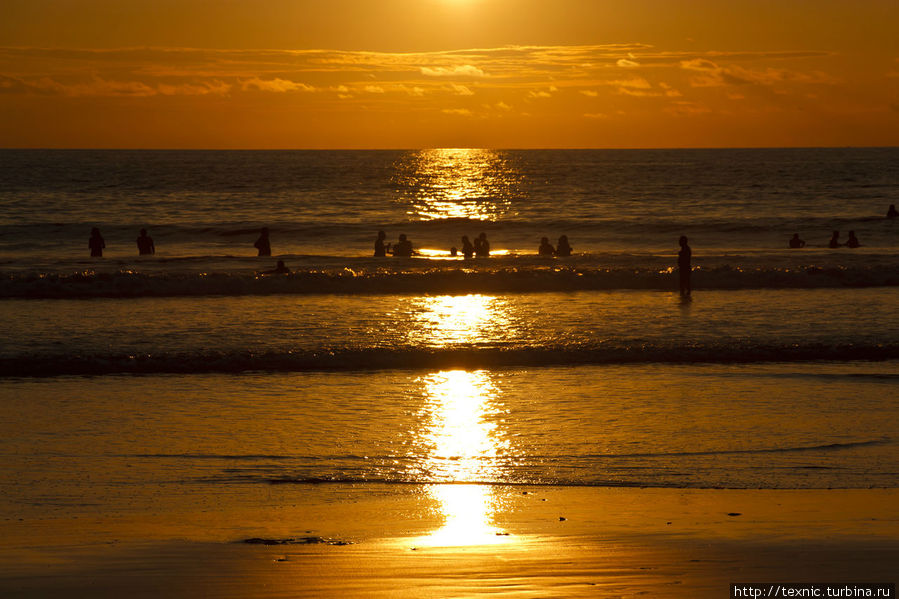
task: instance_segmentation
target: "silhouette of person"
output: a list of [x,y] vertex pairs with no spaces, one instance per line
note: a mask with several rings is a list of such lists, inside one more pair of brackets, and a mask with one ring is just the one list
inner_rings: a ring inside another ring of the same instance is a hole
[[794,233],[793,237],[789,240],[789,248],[800,248],[805,247],[806,243],[805,241],[799,238],[798,233]]
[[463,235],[461,239],[462,243],[462,248],[461,250],[464,258],[469,259],[473,257],[475,250],[467,235]]
[[290,274],[290,269],[285,265],[284,261],[279,259],[277,262],[276,267],[272,270],[264,272],[260,274],[266,275],[281,274]]
[[411,257],[413,254],[413,249],[411,241],[408,240],[405,234],[400,234],[397,242],[394,246],[393,244],[392,253],[394,257]]
[[91,257],[102,257],[105,246],[105,242],[98,228],[94,227],[91,232],[91,236],[88,243]]
[[542,256],[551,256],[555,254],[555,249],[549,242],[547,237],[542,237],[540,243],[538,250],[538,254]]
[[568,240],[567,235],[560,236],[556,250],[556,255],[563,257],[568,257],[572,254],[572,249],[570,245]]
[[859,241],[856,236],[854,231],[849,231],[848,235],[848,239],[845,245],[850,248],[856,248],[861,245]]
[[481,232],[474,243],[474,251],[476,257],[489,257],[490,249],[490,245],[485,233]]
[[896,208],[894,204],[891,204],[888,209],[886,216],[886,218],[894,218],[899,217],[899,212]]
[[260,236],[253,245],[258,249],[258,256],[271,256],[271,251],[269,235],[269,230],[267,227],[263,227],[260,232]]
[[390,247],[389,243],[385,245],[386,234],[383,230],[379,230],[374,245],[374,257],[385,257]]
[[828,248],[836,248],[841,247],[842,244],[839,241],[839,231],[833,231],[832,236],[828,244]]
[[150,255],[155,254],[155,246],[152,238],[148,236],[146,229],[142,228],[136,241],[139,252],[139,255]]
[[678,265],[680,293],[682,297],[689,297],[691,294],[691,263],[692,251],[688,244],[688,238],[682,235],[679,239],[679,244],[681,248],[678,254]]
[[457,257],[458,255],[458,249],[454,246],[453,245],[450,249],[450,256],[453,257]]

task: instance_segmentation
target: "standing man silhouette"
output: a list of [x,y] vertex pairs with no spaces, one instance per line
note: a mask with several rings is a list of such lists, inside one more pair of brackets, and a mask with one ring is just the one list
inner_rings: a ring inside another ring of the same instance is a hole
[[98,228],[94,227],[91,232],[91,236],[89,240],[90,257],[102,257],[105,246],[105,242]]
[[692,251],[688,244],[688,238],[682,235],[679,239],[679,244],[681,248],[678,254],[678,266],[680,289],[680,295],[683,297],[691,297],[691,263]]
[[152,238],[148,236],[146,229],[142,228],[136,241],[140,255],[150,255],[155,254],[155,246]]
[[268,227],[263,227],[260,232],[260,236],[254,244],[254,247],[258,249],[258,256],[271,256],[271,250],[269,236],[269,231]]

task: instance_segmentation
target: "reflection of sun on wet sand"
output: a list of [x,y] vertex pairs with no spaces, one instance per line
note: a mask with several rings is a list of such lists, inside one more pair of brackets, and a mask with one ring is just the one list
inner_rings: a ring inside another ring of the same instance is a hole
[[[502,596],[577,597],[598,593],[623,597],[728,597],[731,582],[804,581],[893,581],[899,553],[899,495],[896,490],[703,490],[614,488],[352,485],[278,486],[220,499],[214,511],[188,505],[141,514],[113,514],[83,519],[44,517],[4,523],[0,547],[0,591],[5,596],[250,597],[436,597],[493,594]],[[274,539],[299,538],[298,544],[251,544],[236,542],[249,537]],[[492,505],[491,523],[483,520],[482,505]],[[458,511],[447,519],[442,509]],[[493,527],[509,534],[497,537]],[[336,544],[307,539],[335,540]]]

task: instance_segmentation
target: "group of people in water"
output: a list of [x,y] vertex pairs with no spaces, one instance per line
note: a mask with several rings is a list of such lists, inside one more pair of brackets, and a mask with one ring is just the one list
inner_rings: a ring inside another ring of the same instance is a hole
[[[400,234],[396,243],[386,242],[386,233],[382,230],[377,233],[374,245],[374,257],[385,257],[389,254],[398,257],[411,257],[419,254],[405,234]],[[485,233],[481,232],[472,243],[467,235],[461,236],[461,248],[450,247],[450,255],[455,257],[461,254],[465,259],[490,257],[490,244]],[[542,237],[537,252],[540,256],[571,257],[572,248],[566,235],[561,235],[555,247],[550,243],[548,237]],[[689,297],[689,266],[691,254],[686,237],[681,237],[679,241],[681,248],[678,259],[678,264],[681,275],[681,294]],[[106,244],[98,228],[93,227],[88,244],[91,257],[102,257]],[[139,255],[155,255],[155,243],[143,227],[136,240]],[[844,247],[856,248],[862,246],[854,231],[849,231],[847,242],[841,243],[839,231],[834,231],[827,247],[832,248]],[[258,238],[254,243],[259,256],[271,256],[270,233],[268,227],[263,227]],[[790,248],[802,248],[806,246],[806,242],[800,238],[798,233],[794,233],[788,244]],[[262,274],[278,274],[291,272],[280,259],[275,269]],[[887,219],[899,218],[899,212],[892,203],[885,214]]]
[[[386,233],[382,230],[378,232],[374,245],[374,257],[385,257],[390,254],[396,257],[410,257],[418,254],[405,234],[400,234],[397,242],[393,244],[386,242]],[[490,243],[485,233],[481,232],[473,243],[466,234],[461,237],[461,249],[455,246],[451,247],[449,252],[452,257],[456,257],[461,254],[465,259],[490,257]],[[538,255],[545,256],[557,256],[566,257],[571,255],[572,249],[566,235],[559,237],[557,248],[552,246],[547,237],[542,237],[538,249]]]
[[[849,231],[846,243],[842,243],[840,240],[840,231],[833,231],[832,236],[828,243],[828,247],[832,249],[842,247],[857,248],[861,246],[861,244],[854,231]],[[788,246],[794,249],[806,247],[806,242],[800,238],[798,233],[794,233],[793,237],[789,241]]]
[[[101,257],[106,246],[105,241],[97,227],[93,227],[91,233],[88,245],[91,257]],[[139,255],[151,255],[155,254],[155,245],[153,240],[148,234],[146,229],[141,228],[136,241]]]

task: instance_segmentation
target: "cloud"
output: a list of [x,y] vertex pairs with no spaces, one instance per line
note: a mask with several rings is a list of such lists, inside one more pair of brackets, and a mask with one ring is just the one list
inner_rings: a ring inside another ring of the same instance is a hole
[[272,49],[136,48],[102,49],[0,48],[0,94],[139,97],[158,95],[227,95],[233,93],[294,93],[329,92],[346,101],[364,94],[402,94],[408,97],[420,97],[441,91],[463,96],[475,94],[489,104],[501,97],[526,97],[532,100],[551,98],[561,88],[570,87],[586,97],[599,97],[599,87],[610,86],[620,95],[680,97],[681,91],[629,75],[646,72],[681,85],[681,89],[707,87],[769,86],[776,92],[790,84],[832,84],[838,82],[825,72],[770,68],[768,61],[798,60],[826,56],[823,52],[701,52],[663,51],[642,43],[565,46],[509,46],[425,52],[384,52],[319,49],[290,50]]
[[658,85],[663,91],[665,96],[670,97],[682,97],[682,93],[668,84],[663,82]]
[[469,64],[452,67],[420,67],[421,74],[432,77],[467,77],[482,78],[487,76],[484,70]]
[[622,88],[637,89],[650,89],[652,86],[646,79],[639,77],[625,80],[614,80],[606,82],[606,84]]
[[471,96],[475,94],[471,89],[466,86],[457,84],[450,84],[450,88],[456,95],[467,96]]
[[696,73],[690,80],[691,87],[717,87],[751,85],[766,86],[773,86],[783,83],[820,84],[833,85],[839,83],[837,79],[820,71],[804,73],[792,70],[768,68],[762,69],[752,69],[736,65],[721,66],[710,60],[701,58],[681,61],[679,66],[684,70]]
[[603,113],[584,113],[583,115],[585,118],[598,120],[611,118],[607,114]]
[[452,115],[460,116],[469,117],[473,116],[473,114],[470,110],[466,109],[443,109],[441,112],[445,114]]
[[43,95],[74,97],[139,97],[189,95],[226,95],[231,91],[232,85],[216,80],[206,82],[171,84],[165,83],[149,84],[139,81],[110,80],[94,76],[89,80],[72,83],[58,81],[48,77],[28,79],[0,76],[0,93],[12,94]]
[[533,90],[528,93],[527,97],[532,98],[548,98],[552,97],[552,94],[558,91],[558,87],[552,85],[547,88],[539,90]]
[[310,92],[319,91],[315,88],[303,83],[277,78],[269,80],[265,80],[257,78],[241,81],[241,88],[245,91],[251,90],[280,93],[289,92]]

